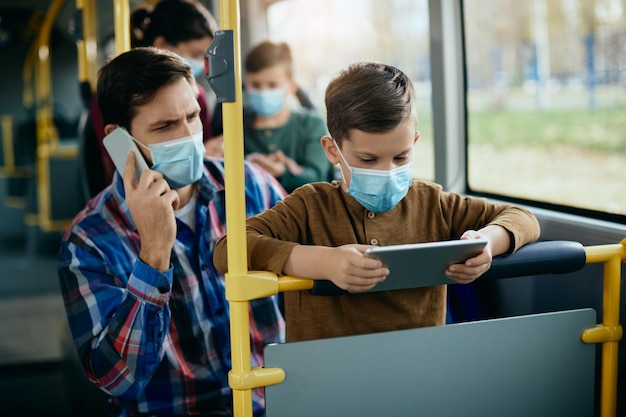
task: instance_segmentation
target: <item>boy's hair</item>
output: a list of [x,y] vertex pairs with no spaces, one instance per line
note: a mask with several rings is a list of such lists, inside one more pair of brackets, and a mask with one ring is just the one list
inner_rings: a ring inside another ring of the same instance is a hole
[[191,71],[191,67],[178,55],[169,51],[150,47],[145,48],[135,48],[119,55],[102,67],[99,72],[97,87],[97,98],[104,124],[115,124],[123,127],[130,131],[130,125],[133,118],[136,114],[136,107],[149,103],[162,87],[173,84],[182,78],[186,79],[195,89],[195,81]]
[[349,140],[349,134],[352,129],[370,133],[382,133],[391,130],[411,116],[416,123],[415,94],[413,84],[406,74],[393,66],[372,62],[359,62],[351,65],[346,69],[340,72],[329,84],[326,89],[325,98],[327,113],[327,125],[330,134],[340,147],[343,139]]
[[162,0],[153,7],[147,6],[140,7],[134,10],[130,18],[131,30],[131,47],[152,46],[157,37],[162,36],[170,45],[175,46],[182,42],[209,37],[214,38],[217,24],[214,18],[208,10],[198,2],[193,0]]
[[293,76],[293,64],[291,51],[287,43],[281,42],[263,41],[250,49],[245,58],[245,70],[249,73],[255,73],[267,68],[278,65],[282,65],[285,69],[287,74],[290,78]]

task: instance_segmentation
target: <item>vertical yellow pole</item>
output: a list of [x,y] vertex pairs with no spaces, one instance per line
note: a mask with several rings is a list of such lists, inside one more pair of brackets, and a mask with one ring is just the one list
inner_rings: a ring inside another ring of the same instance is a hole
[[130,13],[129,0],[114,0],[114,20],[115,40],[116,54],[118,54],[130,50]]
[[[614,417],[616,413],[617,385],[618,353],[619,340],[609,340],[602,343],[601,404],[600,408],[602,417]],[[604,265],[603,313],[603,325],[610,329],[616,329],[620,326],[619,322],[620,300],[620,278],[621,260],[617,255],[610,258]]]
[[95,91],[96,86],[98,62],[97,61],[97,26],[95,5],[93,0],[76,0],[76,9],[82,11],[82,26],[83,32],[80,38],[77,42],[78,62],[78,74],[80,82],[89,82],[92,91]]
[[604,262],[603,303],[603,322],[594,328],[583,330],[582,339],[585,343],[602,343],[601,368],[600,411],[601,417],[615,417],[617,409],[617,384],[618,346],[623,334],[623,329],[619,322],[620,304],[621,262],[626,261],[626,239],[623,239],[619,244],[591,246],[585,248],[587,264]]
[[36,42],[37,46],[35,63],[36,113],[37,159],[37,187],[38,209],[38,223],[45,231],[50,221],[50,179],[49,164],[50,150],[58,145],[58,132],[53,122],[53,107],[50,50],[50,36],[54,22],[65,1],[63,0],[55,0],[51,5],[46,14]]
[[2,146],[4,159],[4,164],[5,173],[10,176],[14,174],[15,168],[14,152],[13,143],[13,116],[9,115],[2,115],[1,118],[2,142]]
[[[228,273],[226,279],[239,279],[248,273],[245,224],[246,215],[244,185],[243,146],[243,129],[241,75],[240,63],[241,59],[239,32],[240,13],[238,0],[220,0],[220,29],[233,31],[234,43],[235,102],[223,102],[223,119],[225,158],[225,178],[228,236]],[[249,301],[230,301],[232,372],[238,375],[251,371],[249,325]],[[235,417],[249,417],[253,415],[251,389],[233,389],[233,411]]]

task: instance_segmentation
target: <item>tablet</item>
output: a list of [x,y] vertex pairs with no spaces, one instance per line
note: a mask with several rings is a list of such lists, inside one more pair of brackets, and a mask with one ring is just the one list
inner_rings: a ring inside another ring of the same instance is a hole
[[364,255],[380,259],[390,272],[385,281],[379,283],[368,292],[391,290],[416,287],[422,287],[456,283],[445,275],[444,271],[450,264],[462,263],[480,253],[487,244],[487,239],[478,239],[456,240],[375,247],[367,250]]

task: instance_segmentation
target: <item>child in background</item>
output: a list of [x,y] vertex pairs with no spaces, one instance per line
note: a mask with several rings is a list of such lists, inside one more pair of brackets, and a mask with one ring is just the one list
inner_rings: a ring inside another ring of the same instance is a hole
[[246,56],[245,63],[246,74],[245,79],[246,103],[251,111],[244,114],[244,151],[248,160],[258,164],[274,176],[288,192],[306,183],[328,180],[331,167],[320,145],[320,140],[327,132],[322,118],[314,111],[289,106],[288,101],[296,94],[297,86],[293,76],[292,52],[287,44],[264,41],[251,49]]
[[[247,220],[247,248],[250,269],[319,280],[329,280],[339,287],[352,293],[336,296],[314,296],[307,291],[285,292],[286,341],[294,341],[362,334],[445,324],[446,285],[390,291],[361,293],[385,279],[389,272],[378,260],[363,256],[368,247],[458,239],[486,238],[488,243],[483,252],[461,264],[451,265],[444,273],[457,283],[471,283],[489,269],[493,256],[511,252],[539,237],[539,225],[533,214],[521,207],[445,192],[440,185],[411,179],[414,143],[419,139],[414,89],[410,79],[401,71],[389,65],[367,62],[352,65],[331,81],[326,90],[327,122],[330,134],[320,142],[329,161],[340,165],[343,179],[332,183],[316,183],[301,187],[271,209]],[[227,270],[226,235],[215,244],[214,263],[222,271]]]

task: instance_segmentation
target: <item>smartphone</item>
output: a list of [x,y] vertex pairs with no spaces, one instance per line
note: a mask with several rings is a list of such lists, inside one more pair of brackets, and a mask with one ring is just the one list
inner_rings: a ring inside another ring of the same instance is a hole
[[144,169],[149,169],[147,163],[130,134],[123,127],[118,127],[103,139],[103,143],[113,162],[120,175],[123,175],[124,171],[128,152],[131,151],[135,154],[136,165],[135,166],[137,181],[139,179]]

